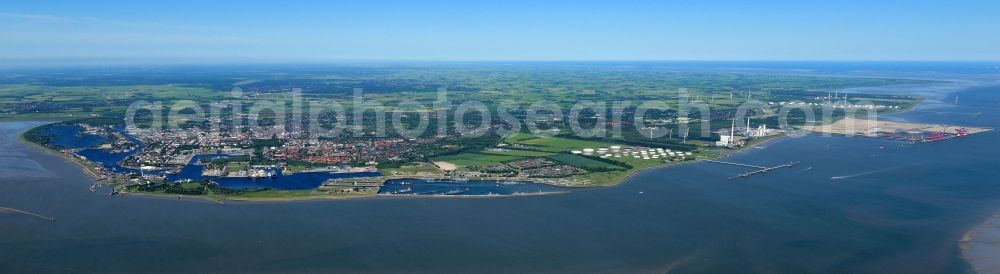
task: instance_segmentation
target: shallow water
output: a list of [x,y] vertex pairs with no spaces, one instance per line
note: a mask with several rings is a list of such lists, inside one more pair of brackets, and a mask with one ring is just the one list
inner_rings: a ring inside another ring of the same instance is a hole
[[83,133],[83,128],[78,126],[70,125],[53,125],[40,133],[52,139],[49,142],[50,144],[65,148],[86,148],[101,144],[107,140],[103,136],[93,135]]
[[[745,170],[739,167],[705,163],[641,172],[619,187],[577,190],[561,195],[511,197],[494,199],[442,199],[381,197],[357,200],[214,204],[210,202],[114,195],[86,190],[91,181],[72,163],[15,141],[17,133],[38,123],[1,122],[0,205],[55,218],[54,222],[21,214],[0,214],[0,272],[147,271],[184,271],[273,272],[308,271],[439,272],[703,272],[726,273],[769,272],[804,273],[958,273],[969,271],[956,242],[967,229],[979,224],[1000,207],[1000,171],[996,170],[999,135],[996,131],[940,142],[913,145],[876,139],[810,136],[778,140],[733,156],[729,161],[767,166],[800,160],[798,166],[744,179],[726,179]],[[926,107],[900,116],[911,121],[951,122],[972,126],[1000,127],[1000,112],[993,106]],[[1000,88],[973,91],[986,100],[1000,99]],[[942,107],[952,112],[985,112],[974,117],[938,113]]]

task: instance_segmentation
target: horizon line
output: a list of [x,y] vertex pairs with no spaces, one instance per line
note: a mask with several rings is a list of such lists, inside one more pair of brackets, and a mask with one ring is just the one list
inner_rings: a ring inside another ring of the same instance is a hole
[[624,59],[370,59],[366,58],[350,59],[338,59],[332,58],[311,60],[302,58],[245,58],[223,57],[47,57],[22,57],[6,58],[0,57],[0,68],[19,68],[35,66],[52,67],[118,66],[196,65],[324,65],[378,63],[609,63],[622,62],[645,63],[741,63],[764,62],[793,63],[998,63],[1000,60],[938,59],[779,59]]

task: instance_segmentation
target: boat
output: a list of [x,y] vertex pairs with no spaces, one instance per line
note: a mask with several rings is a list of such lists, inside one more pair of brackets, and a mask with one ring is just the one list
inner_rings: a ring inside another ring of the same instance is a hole
[[445,193],[442,195],[454,195],[462,193],[466,191],[468,191],[468,189],[464,190],[460,190],[456,189],[457,190],[452,190]]
[[272,178],[277,176],[277,173],[272,171],[260,170],[255,170],[248,172],[248,177],[253,178]]
[[412,189],[408,187],[407,188],[399,190],[400,191],[393,192],[393,194],[399,194],[412,193]]

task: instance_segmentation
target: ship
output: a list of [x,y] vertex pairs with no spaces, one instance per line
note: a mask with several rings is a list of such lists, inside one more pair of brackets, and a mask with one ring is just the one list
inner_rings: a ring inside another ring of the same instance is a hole
[[277,173],[272,171],[260,170],[254,170],[250,172],[249,171],[248,177],[253,178],[261,178],[276,177]]
[[469,189],[462,190],[454,189],[456,190],[452,190],[445,193],[442,195],[455,195],[463,193],[469,190]]
[[401,194],[412,193],[412,189],[408,187],[407,188],[399,190],[395,192],[392,193],[394,194]]

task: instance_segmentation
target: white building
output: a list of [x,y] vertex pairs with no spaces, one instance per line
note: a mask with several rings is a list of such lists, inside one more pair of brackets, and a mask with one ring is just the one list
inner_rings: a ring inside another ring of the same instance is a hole
[[726,134],[720,134],[720,140],[716,142],[716,146],[723,147],[728,147],[739,146],[743,145],[744,140],[742,140],[737,136],[730,135]]

